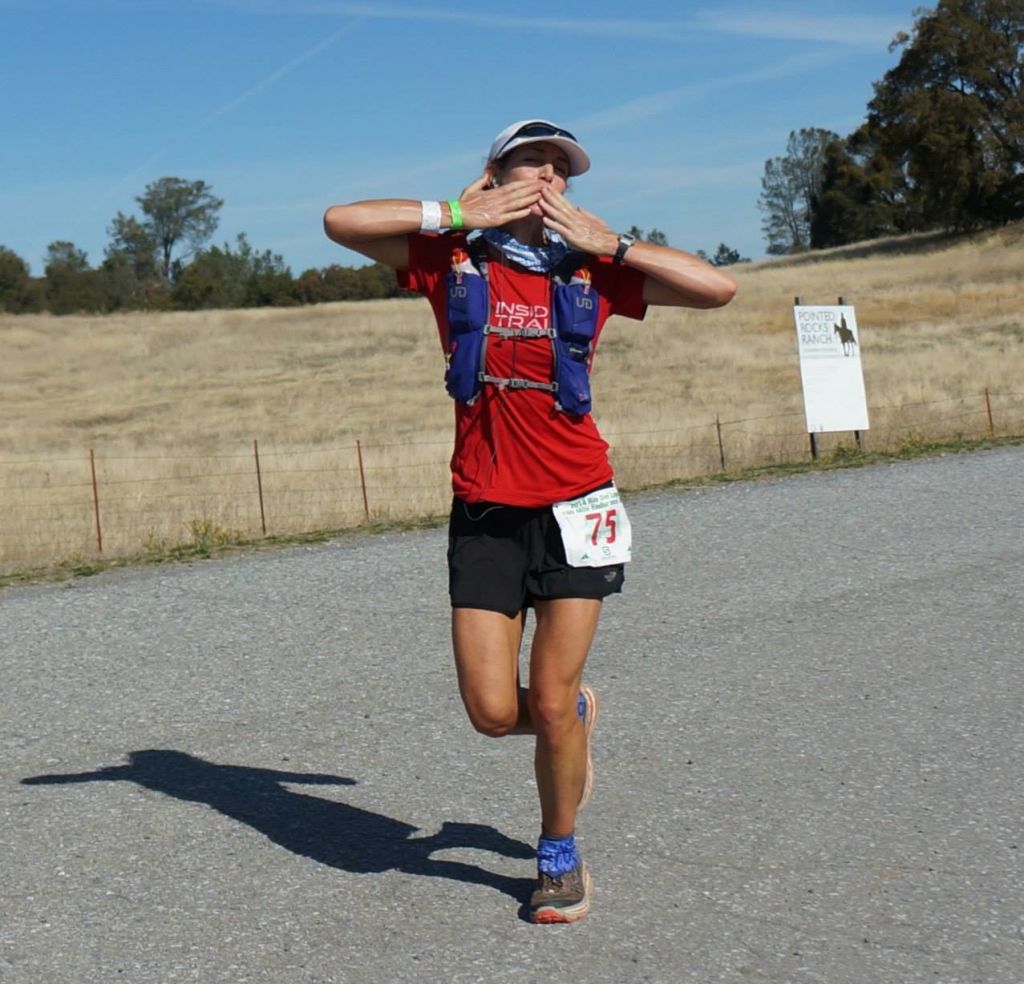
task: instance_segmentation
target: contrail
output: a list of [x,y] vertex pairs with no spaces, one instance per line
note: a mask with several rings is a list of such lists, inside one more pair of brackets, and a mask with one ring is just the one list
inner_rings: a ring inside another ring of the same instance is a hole
[[237,97],[215,111],[201,121],[192,132],[201,130],[217,119],[226,114],[256,94],[264,90],[299,66],[336,42],[341,36],[357,26],[363,18],[349,24],[290,61]]
[[265,90],[298,67],[334,44],[344,35],[358,27],[366,18],[361,16],[351,21],[338,30],[289,61],[249,88],[210,113],[195,124],[181,133],[161,149],[155,152],[129,173],[120,178],[107,194],[101,198],[100,204],[106,203],[117,194],[124,185],[151,170],[155,164],[177,145],[201,132],[217,120],[226,115],[259,93]]

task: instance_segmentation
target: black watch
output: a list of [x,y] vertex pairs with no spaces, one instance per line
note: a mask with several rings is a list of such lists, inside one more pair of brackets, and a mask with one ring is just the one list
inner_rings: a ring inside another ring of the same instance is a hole
[[636,237],[627,233],[618,235],[618,247],[613,257],[613,262],[621,264],[628,249],[636,243]]

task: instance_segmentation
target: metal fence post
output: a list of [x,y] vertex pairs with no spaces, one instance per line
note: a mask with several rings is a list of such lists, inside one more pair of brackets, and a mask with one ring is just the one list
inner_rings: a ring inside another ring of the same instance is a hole
[[360,477],[360,481],[366,521],[369,524],[370,518],[363,460],[361,441],[357,439],[356,444]]
[[93,498],[97,549],[99,553],[103,552],[102,534],[98,493],[98,487],[96,471],[94,450],[90,447],[90,464]]
[[266,536],[267,531],[266,526],[260,462],[258,450],[258,442],[255,438],[253,442],[259,502],[260,509],[262,534]]

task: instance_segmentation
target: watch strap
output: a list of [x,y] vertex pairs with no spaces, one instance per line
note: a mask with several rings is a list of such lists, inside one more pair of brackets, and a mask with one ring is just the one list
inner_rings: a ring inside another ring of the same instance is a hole
[[618,246],[612,260],[617,264],[622,262],[626,253],[630,247],[634,245],[636,241],[636,237],[627,233],[618,235]]

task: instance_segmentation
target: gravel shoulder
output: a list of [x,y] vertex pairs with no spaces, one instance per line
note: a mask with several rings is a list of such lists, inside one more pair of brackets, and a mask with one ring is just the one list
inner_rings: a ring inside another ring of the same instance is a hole
[[571,973],[580,981],[1006,984],[1024,979],[1021,740],[1024,448],[1005,449],[719,487],[638,495],[627,501],[637,541],[624,595],[608,601],[587,674],[603,700],[596,741],[597,789],[579,833],[596,885],[592,915],[575,927],[530,927],[519,914],[530,889],[537,822],[528,741],[479,737],[463,718],[449,653],[443,529],[364,536],[180,565],[114,570],[80,581],[6,588],[0,595],[2,636],[0,978],[5,984],[127,982],[546,981]]

